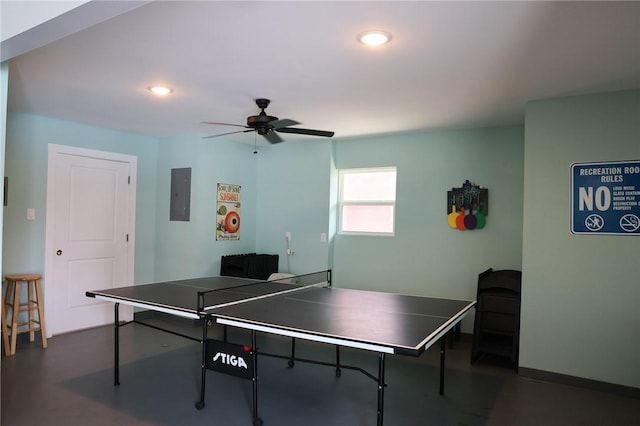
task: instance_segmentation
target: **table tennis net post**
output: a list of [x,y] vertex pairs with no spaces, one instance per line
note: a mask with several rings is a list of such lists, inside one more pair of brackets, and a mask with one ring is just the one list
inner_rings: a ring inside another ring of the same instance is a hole
[[212,304],[206,302],[213,298],[218,293],[226,291],[239,291],[246,290],[250,292],[252,288],[258,287],[262,287],[268,291],[259,292],[255,295],[221,304],[214,304],[218,307],[247,302],[253,300],[280,295],[301,290],[312,287],[322,287],[331,286],[331,270],[327,270],[307,274],[293,275],[276,279],[256,281],[227,287],[201,291],[197,293],[198,300],[197,305],[198,312],[203,312]]

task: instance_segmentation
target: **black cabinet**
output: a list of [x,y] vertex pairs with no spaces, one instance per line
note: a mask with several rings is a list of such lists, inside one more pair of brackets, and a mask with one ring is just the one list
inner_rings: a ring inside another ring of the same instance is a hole
[[509,270],[497,270],[489,269],[478,275],[477,302],[475,315],[471,362],[475,362],[482,354],[490,354],[508,357],[513,364],[518,365],[520,320],[521,292],[521,271]]

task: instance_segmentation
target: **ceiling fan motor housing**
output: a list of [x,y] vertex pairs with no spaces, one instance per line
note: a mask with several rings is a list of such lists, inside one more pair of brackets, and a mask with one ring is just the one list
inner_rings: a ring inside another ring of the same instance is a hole
[[279,118],[272,116],[267,115],[264,111],[259,114],[261,115],[253,116],[249,116],[247,119],[247,126],[254,128],[260,128],[266,126],[270,122],[277,120]]
[[260,114],[255,116],[251,116],[247,117],[247,126],[249,127],[259,129],[258,133],[262,135],[267,133],[269,129],[264,129],[264,132],[260,132],[261,128],[265,127],[269,122],[274,121],[279,119],[277,117],[266,115],[265,109],[270,105],[270,100],[265,98],[259,98],[254,100],[256,104],[261,110]]

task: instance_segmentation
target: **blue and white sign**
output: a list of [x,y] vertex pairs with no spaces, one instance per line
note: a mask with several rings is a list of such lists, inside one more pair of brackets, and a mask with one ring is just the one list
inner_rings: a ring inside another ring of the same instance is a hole
[[640,161],[626,161],[628,162],[575,163],[571,165],[571,233],[578,234],[635,235],[640,235]]

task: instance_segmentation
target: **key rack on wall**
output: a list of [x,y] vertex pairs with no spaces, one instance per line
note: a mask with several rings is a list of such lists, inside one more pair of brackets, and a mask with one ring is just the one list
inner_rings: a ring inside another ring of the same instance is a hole
[[453,188],[447,192],[447,219],[448,225],[452,228],[460,230],[472,230],[485,228],[486,222],[486,216],[488,216],[488,190],[472,183],[467,179],[461,187]]

